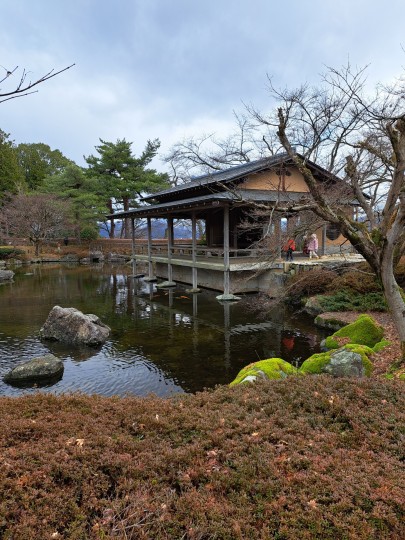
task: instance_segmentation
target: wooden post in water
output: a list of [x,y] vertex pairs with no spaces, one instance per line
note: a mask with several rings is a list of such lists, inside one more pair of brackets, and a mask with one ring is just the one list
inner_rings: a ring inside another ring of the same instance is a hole
[[197,250],[196,227],[196,214],[194,210],[192,213],[192,288],[193,292],[199,292],[198,285],[198,279],[196,261],[197,263]]
[[135,226],[134,222],[135,220],[133,216],[131,219],[131,238],[132,258],[132,274],[133,278],[135,277],[136,273],[136,261],[135,240]]
[[225,204],[224,209],[224,214],[223,233],[224,239],[223,243],[224,253],[224,295],[230,295],[230,270],[229,247],[230,247],[229,242],[229,206]]
[[224,262],[224,290],[223,294],[216,297],[219,300],[224,301],[239,300],[240,298],[230,293],[230,243],[229,234],[230,230],[229,225],[229,206],[225,204],[223,214],[223,240]]
[[172,266],[171,261],[172,257],[173,241],[173,218],[169,217],[167,221],[168,221],[168,281],[171,282],[173,281],[172,276]]
[[156,277],[153,274],[152,252],[152,230],[151,219],[149,216],[147,219],[147,228],[148,250],[148,278],[145,278],[145,281],[156,281]]

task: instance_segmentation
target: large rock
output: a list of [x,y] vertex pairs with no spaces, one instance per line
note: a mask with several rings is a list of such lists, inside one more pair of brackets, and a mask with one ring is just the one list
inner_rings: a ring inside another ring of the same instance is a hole
[[373,367],[372,363],[369,357],[373,354],[373,350],[366,346],[354,344],[349,344],[339,349],[322,353],[318,353],[313,355],[303,362],[299,370],[301,374],[329,374],[335,377],[345,377],[358,378],[371,375]]
[[259,379],[269,379],[267,380],[283,379],[289,376],[298,374],[298,371],[294,366],[280,358],[270,358],[253,363],[243,368],[229,385],[232,386],[242,383],[253,382]]
[[55,306],[50,312],[44,325],[40,330],[40,334],[43,339],[58,341],[70,344],[95,346],[103,344],[108,338],[111,330],[107,325],[103,324],[97,316],[92,314],[85,314],[74,308],[63,308],[59,306]]
[[339,319],[338,317],[329,315],[324,313],[320,313],[314,320],[315,325],[321,328],[328,330],[336,331],[347,325],[347,322]]
[[372,348],[383,339],[384,329],[376,323],[376,321],[371,317],[365,314],[359,316],[357,320],[352,323],[345,326],[330,336],[325,339],[325,346],[329,349],[336,349],[346,343],[365,345]]
[[51,354],[49,354],[44,356],[35,358],[17,366],[3,377],[4,382],[12,384],[15,384],[27,382],[40,382],[46,380],[53,380],[62,377],[64,369],[63,362]]
[[10,270],[0,270],[0,282],[6,281],[10,281],[12,280],[14,276],[14,272]]
[[303,308],[303,311],[307,313],[311,316],[316,316],[323,312],[324,312],[324,310],[319,301],[318,296],[308,298]]

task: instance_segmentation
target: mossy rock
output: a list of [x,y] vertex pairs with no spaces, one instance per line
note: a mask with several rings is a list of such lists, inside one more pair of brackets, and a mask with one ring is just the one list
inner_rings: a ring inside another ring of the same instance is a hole
[[280,358],[271,358],[269,359],[263,360],[250,364],[242,369],[230,384],[232,386],[245,382],[251,382],[261,378],[273,380],[276,379],[282,379],[292,375],[298,374],[298,370],[289,363]]
[[382,340],[384,332],[383,328],[377,324],[373,318],[367,315],[360,315],[357,320],[352,323],[345,326],[336,332],[331,336],[327,337],[325,341],[325,346],[329,349],[338,349],[342,345],[337,338],[347,338],[349,339],[348,343],[364,345],[371,348],[373,347]]
[[[304,361],[299,370],[300,374],[317,374],[328,373],[334,376],[342,376],[355,377],[370,376],[374,366],[369,358],[373,353],[373,349],[364,345],[354,344],[348,344],[343,347],[325,352],[315,354]],[[355,353],[350,355],[344,353]]]
[[383,339],[382,340],[374,345],[373,350],[376,353],[380,352],[382,350],[387,346],[391,345],[391,342],[387,340]]
[[343,321],[337,318],[329,317],[324,314],[320,314],[315,318],[314,323],[317,326],[328,330],[337,331],[339,330],[346,325]]

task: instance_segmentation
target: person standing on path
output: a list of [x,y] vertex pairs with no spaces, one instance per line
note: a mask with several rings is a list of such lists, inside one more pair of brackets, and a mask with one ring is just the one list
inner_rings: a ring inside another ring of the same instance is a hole
[[312,259],[312,257],[319,258],[319,255],[317,254],[318,246],[318,240],[317,236],[314,232],[309,238],[308,242],[309,258]]
[[293,252],[295,251],[296,247],[294,239],[291,238],[287,240],[287,241],[283,248],[283,252],[284,250],[286,254],[286,261],[293,261]]

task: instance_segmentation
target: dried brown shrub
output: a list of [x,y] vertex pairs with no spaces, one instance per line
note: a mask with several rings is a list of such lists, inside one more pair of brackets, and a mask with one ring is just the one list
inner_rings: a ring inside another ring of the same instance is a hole
[[1,400],[0,433],[0,537],[10,540],[37,538],[200,539],[346,539],[350,540],[399,539],[404,537],[404,503],[405,477],[403,473],[404,446],[405,397],[401,381],[337,380],[323,376],[221,388],[166,400],[155,398],[111,398],[79,396],[56,397],[42,394]]
[[335,271],[329,270],[325,268],[320,268],[316,267],[312,269],[295,275],[290,278],[286,284],[286,297],[289,302],[296,303],[300,302],[301,298],[323,293],[327,291],[330,284],[338,275]]
[[359,269],[351,269],[335,277],[330,283],[327,288],[328,291],[334,292],[343,290],[347,290],[362,294],[382,291],[381,285],[377,282],[376,276],[369,271],[363,271]]

